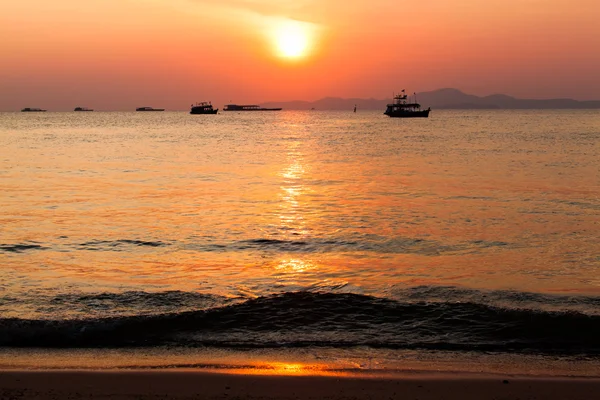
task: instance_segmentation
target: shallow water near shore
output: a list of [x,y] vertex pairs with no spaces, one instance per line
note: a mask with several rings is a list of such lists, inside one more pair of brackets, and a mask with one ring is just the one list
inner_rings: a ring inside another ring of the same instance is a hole
[[[393,120],[377,112],[327,112],[231,113],[213,116],[182,113],[0,113],[0,225],[0,347],[27,357],[28,348],[85,350],[91,352],[131,351],[137,356],[171,349],[173,358],[182,352],[226,351],[250,357],[272,351],[315,355],[347,354],[360,365],[374,361],[393,369],[410,354],[437,354],[434,358],[508,357],[541,357],[547,360],[597,360],[600,353],[600,167],[600,113],[596,111],[433,111],[429,120]],[[181,365],[196,364],[188,358]]]

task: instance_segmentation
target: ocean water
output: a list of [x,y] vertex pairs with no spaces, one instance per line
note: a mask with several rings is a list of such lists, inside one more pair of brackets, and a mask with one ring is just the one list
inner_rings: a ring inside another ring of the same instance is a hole
[[273,113],[228,113],[202,116],[179,112],[149,113],[0,113],[0,343],[5,355],[13,349],[123,349],[134,352],[161,349],[203,349],[260,352],[276,350],[331,354],[360,353],[363,359],[383,359],[394,354],[446,354],[465,359],[492,354],[561,357],[600,361],[600,112],[583,110],[481,111],[433,111],[429,119],[393,120],[377,112],[284,111]]

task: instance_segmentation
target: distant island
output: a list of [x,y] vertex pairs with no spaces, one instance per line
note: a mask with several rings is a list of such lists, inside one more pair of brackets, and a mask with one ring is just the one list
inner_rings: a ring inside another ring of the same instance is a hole
[[[502,94],[496,94],[482,97],[466,94],[457,89],[445,88],[433,91],[417,93],[417,101],[425,108],[430,107],[434,109],[596,109],[600,108],[600,100],[580,101],[566,98],[558,99],[520,99]],[[274,102],[264,103],[265,108],[275,106],[290,110],[352,110],[356,104],[359,109],[385,110],[387,104],[391,103],[391,99],[382,99],[340,98],[328,97],[313,102],[303,101]]]

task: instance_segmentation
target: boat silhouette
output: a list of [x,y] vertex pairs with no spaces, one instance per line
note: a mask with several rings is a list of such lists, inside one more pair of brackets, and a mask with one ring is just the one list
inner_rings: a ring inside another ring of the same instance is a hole
[[218,110],[219,109],[213,109],[213,105],[209,102],[201,102],[194,105],[192,103],[191,107],[190,114],[217,114]]
[[227,104],[223,109],[223,111],[279,111],[283,109],[281,108],[267,108],[261,107],[258,105],[247,105]]
[[150,107],[140,107],[135,109],[137,110],[135,111],[164,111],[164,109],[158,109]]
[[415,95],[415,102],[408,102],[408,97],[405,93],[405,90],[402,90],[402,94],[394,96],[394,103],[388,104],[385,112],[383,113],[393,118],[414,118],[416,117],[427,118],[431,109],[421,110],[421,105],[416,102],[416,92]]

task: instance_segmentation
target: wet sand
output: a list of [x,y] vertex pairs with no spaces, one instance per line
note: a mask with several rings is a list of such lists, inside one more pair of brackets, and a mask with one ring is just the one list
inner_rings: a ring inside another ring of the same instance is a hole
[[360,376],[284,376],[218,373],[199,371],[163,370],[153,371],[22,371],[9,370],[0,372],[0,399],[85,399],[94,398],[117,399],[229,399],[233,400],[254,399],[292,399],[296,400],[313,399],[387,400],[392,399],[417,400],[460,400],[558,399],[583,400],[600,398],[600,378],[559,378],[492,375],[418,373],[384,377]]

